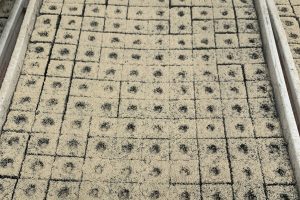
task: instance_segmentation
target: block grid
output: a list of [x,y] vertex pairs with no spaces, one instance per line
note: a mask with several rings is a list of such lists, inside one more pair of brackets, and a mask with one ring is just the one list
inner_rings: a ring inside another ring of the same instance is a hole
[[44,0],[29,43],[22,71],[0,139],[0,151],[3,156],[0,161],[0,199],[181,199],[298,199],[294,177],[275,107],[272,88],[263,54],[259,27],[252,0],[112,0]]

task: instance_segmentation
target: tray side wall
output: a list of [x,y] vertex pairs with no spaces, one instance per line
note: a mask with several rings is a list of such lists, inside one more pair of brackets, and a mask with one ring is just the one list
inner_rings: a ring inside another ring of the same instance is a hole
[[36,16],[39,8],[41,4],[42,0],[30,0],[27,9],[18,37],[13,53],[2,84],[0,91],[0,133],[5,122],[10,103],[14,93],[21,71],[26,51],[30,36],[34,26]]
[[273,31],[272,28],[268,10],[266,0],[255,0],[256,8],[260,24],[261,29],[261,34],[263,42],[263,47],[269,70],[272,84],[274,91],[277,111],[278,111],[284,136],[288,145],[288,149],[290,158],[294,172],[296,178],[298,191],[300,191],[300,140],[299,133],[289,97],[278,53]]

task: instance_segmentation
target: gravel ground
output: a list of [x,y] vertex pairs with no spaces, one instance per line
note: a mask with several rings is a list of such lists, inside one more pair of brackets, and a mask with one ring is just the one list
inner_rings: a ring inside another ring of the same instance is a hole
[[180,200],[207,199],[299,199],[291,166],[276,111],[268,71],[262,51],[259,27],[252,0],[107,0],[44,0],[31,37],[22,71],[0,139],[0,151],[2,155],[0,162],[0,199],[163,199],[176,199]]

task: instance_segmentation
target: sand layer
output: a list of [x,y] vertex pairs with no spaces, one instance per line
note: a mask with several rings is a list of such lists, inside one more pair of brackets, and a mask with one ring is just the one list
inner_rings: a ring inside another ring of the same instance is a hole
[[262,49],[259,26],[252,0],[107,0],[44,0],[29,43],[22,71],[0,139],[0,199],[163,199],[191,200],[196,199],[299,199],[293,173],[275,106],[272,88]]

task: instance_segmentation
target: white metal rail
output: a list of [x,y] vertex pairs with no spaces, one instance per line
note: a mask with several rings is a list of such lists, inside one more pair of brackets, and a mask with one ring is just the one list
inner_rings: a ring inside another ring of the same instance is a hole
[[23,6],[23,8],[28,4],[24,18],[18,36],[14,50],[13,51],[12,58],[9,62],[0,90],[0,133],[5,122],[10,103],[13,96],[18,79],[20,75],[27,47],[29,40],[29,38],[34,26],[36,16],[39,8],[41,4],[42,0],[30,0],[29,2],[26,0],[24,4],[18,4]]
[[287,38],[286,33],[284,29],[274,0],[267,0],[267,4],[274,34],[275,38],[278,48],[278,52],[281,59],[283,70],[285,74],[286,80],[293,106],[296,119],[297,119],[298,125],[298,129],[300,129],[300,81],[296,66],[293,57]]
[[9,17],[5,27],[0,38],[0,87],[2,82],[5,75],[5,73],[9,63],[11,55],[13,51],[16,39],[18,36],[19,31],[24,15],[24,10],[28,3],[28,0],[17,0],[14,5],[12,9]]
[[256,7],[260,24],[264,50],[270,73],[271,80],[275,95],[276,105],[279,115],[283,131],[284,136],[288,144],[288,149],[290,158],[295,175],[299,192],[300,190],[300,139],[298,130],[292,107],[287,88],[278,53],[278,51],[272,27],[267,5],[266,0],[255,0],[256,4]]

